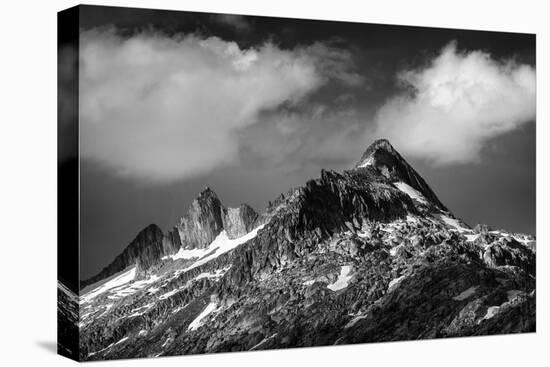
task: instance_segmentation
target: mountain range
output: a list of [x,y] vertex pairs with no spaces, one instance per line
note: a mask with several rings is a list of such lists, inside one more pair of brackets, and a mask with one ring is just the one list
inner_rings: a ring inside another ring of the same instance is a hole
[[382,139],[371,144],[353,168],[342,172],[322,170],[320,176],[275,198],[261,214],[245,203],[236,208],[226,207],[214,191],[206,186],[171,230],[164,232],[154,223],[141,230],[122,252],[95,276],[81,281],[79,296],[58,282],[58,315],[65,332],[60,333],[59,345],[65,354],[81,360],[93,360],[239,351],[511,333],[532,332],[536,330],[536,242],[533,236],[492,229],[484,225],[471,227],[458,218],[444,205],[426,182],[386,140]]

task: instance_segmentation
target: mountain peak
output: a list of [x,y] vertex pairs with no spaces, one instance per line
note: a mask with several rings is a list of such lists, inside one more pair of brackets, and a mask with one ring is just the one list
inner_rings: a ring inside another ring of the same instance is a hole
[[209,186],[205,186],[201,192],[199,193],[198,198],[207,197],[217,197],[217,195]]
[[424,180],[416,171],[400,154],[391,144],[387,139],[377,139],[368,147],[357,164],[355,165],[354,169],[363,169],[368,168],[373,169],[393,183],[403,182],[421,193],[437,207],[441,209],[446,210],[445,206],[443,205],[429,186]]
[[174,243],[176,248],[183,246],[190,249],[197,248],[203,248],[210,244],[214,239],[223,229],[222,215],[223,213],[223,205],[215,192],[210,187],[206,186],[193,201],[190,206],[186,214],[180,218],[179,222],[169,235]]
[[355,168],[363,168],[374,164],[376,160],[376,156],[382,154],[388,154],[392,156],[400,155],[386,138],[382,138],[374,141],[366,150],[359,161],[355,166]]
[[395,150],[391,144],[388,139],[384,138],[379,138],[381,139],[377,139],[369,146],[368,150],[371,150],[384,149],[391,152],[395,151]]

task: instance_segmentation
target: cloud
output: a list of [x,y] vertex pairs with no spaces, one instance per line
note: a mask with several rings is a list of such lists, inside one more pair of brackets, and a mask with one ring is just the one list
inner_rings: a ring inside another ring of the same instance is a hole
[[535,119],[536,107],[536,77],[534,68],[511,60],[498,61],[492,58],[490,54],[480,51],[460,52],[454,42],[446,46],[435,59],[422,68],[401,72],[398,76],[398,80],[407,91],[390,99],[378,110],[375,119],[375,128],[366,132],[370,139],[374,137],[387,137],[400,150],[409,156],[424,159],[436,165],[441,165],[474,162],[479,160],[481,151],[485,143],[492,138],[515,129]]
[[58,133],[59,137],[58,154],[58,158],[59,162],[63,162],[68,159],[77,159],[78,143],[75,138],[78,134],[78,53],[77,48],[70,45],[65,45],[59,49],[58,56]]
[[327,104],[312,102],[301,105],[297,108],[281,108],[261,118],[261,122],[241,132],[240,137],[244,157],[248,166],[268,167],[286,173],[301,171],[308,168],[326,168],[341,169],[350,168],[352,163],[358,159],[365,148],[363,139],[364,121],[360,113],[351,105],[336,101],[335,103]]
[[246,16],[233,14],[217,14],[212,16],[213,21],[226,26],[233,28],[238,31],[243,32],[248,32],[252,30],[252,24],[248,21]]
[[295,105],[332,79],[352,86],[360,76],[353,73],[345,52],[336,52],[330,47],[319,44],[285,51],[268,42],[256,48],[242,49],[234,42],[227,42],[214,37],[204,38],[193,35],[169,37],[153,32],[139,34],[128,38],[118,35],[115,29],[95,30],[81,33],[80,48],[80,93],[81,155],[112,170],[117,174],[149,181],[165,182],[204,174],[220,166],[235,163],[239,160],[239,131],[255,124],[261,112],[275,109],[282,104]]

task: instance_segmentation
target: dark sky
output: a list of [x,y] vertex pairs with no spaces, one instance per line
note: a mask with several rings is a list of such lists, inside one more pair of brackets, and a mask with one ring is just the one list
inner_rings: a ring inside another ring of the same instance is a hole
[[319,175],[320,168],[340,170],[352,167],[372,140],[387,136],[398,151],[419,171],[450,210],[470,224],[483,223],[513,231],[535,234],[535,126],[534,109],[535,35],[255,17],[85,6],[81,8],[81,220],[81,278],[88,278],[106,265],[147,225],[154,222],[166,230],[173,226],[202,188],[208,184],[227,207],[247,202],[260,212],[276,195]]

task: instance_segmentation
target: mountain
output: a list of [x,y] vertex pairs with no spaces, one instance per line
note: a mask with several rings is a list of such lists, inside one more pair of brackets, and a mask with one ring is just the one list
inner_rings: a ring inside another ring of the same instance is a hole
[[112,263],[95,276],[82,282],[79,300],[80,360],[92,360],[236,351],[510,333],[535,331],[535,238],[530,236],[492,229],[482,225],[472,228],[451,213],[424,180],[386,140],[378,140],[371,145],[352,169],[342,172],[322,170],[320,176],[275,198],[260,215],[246,204],[226,209],[212,189],[203,190],[174,228],[164,234],[155,224],[145,228]]

